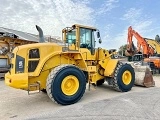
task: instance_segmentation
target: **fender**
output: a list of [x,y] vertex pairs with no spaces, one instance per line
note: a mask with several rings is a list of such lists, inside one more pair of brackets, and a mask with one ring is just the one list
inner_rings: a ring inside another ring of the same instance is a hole
[[113,74],[118,62],[118,60],[114,59],[108,59],[110,60],[106,59],[99,62],[99,64],[100,64],[103,69],[104,67],[104,76],[112,76],[112,74]]
[[[52,53],[46,56],[44,57],[46,58],[41,59],[36,69],[33,73],[29,73],[29,76],[39,76],[42,71],[50,70],[50,69],[54,68],[54,67],[59,65],[62,64],[69,64],[68,62],[70,61],[64,59],[67,59],[63,56],[66,54],[71,54],[75,57],[77,56],[77,54],[81,55],[79,57],[81,58],[77,58],[77,61],[81,61],[82,62],[78,62],[82,64],[79,66],[82,70],[86,71],[85,70],[87,71],[87,66],[83,57],[81,53],[77,52],[70,52],[72,53],[68,52],[57,51],[54,53]],[[76,59],[74,58],[75,59],[69,62],[72,62],[72,64],[77,64],[76,61]],[[50,59],[54,59],[55,62],[49,61]],[[61,64],[61,61],[60,60],[64,60]]]

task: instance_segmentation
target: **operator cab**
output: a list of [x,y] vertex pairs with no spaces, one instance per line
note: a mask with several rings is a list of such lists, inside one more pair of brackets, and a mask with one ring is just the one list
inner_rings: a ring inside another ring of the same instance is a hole
[[[63,38],[65,42],[66,47],[70,48],[67,50],[77,50],[78,52],[79,48],[86,48],[90,51],[93,56],[95,52],[95,41],[96,43],[95,39],[97,38],[99,39],[99,43],[101,43],[101,40],[99,30],[96,29],[96,28],[85,26],[75,24],[71,27],[65,27],[67,28],[63,29],[62,34],[63,32]],[[97,32],[97,37],[95,37],[95,36]]]

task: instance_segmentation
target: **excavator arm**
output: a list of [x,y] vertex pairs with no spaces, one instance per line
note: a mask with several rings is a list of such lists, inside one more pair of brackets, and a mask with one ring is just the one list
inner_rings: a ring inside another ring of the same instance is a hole
[[[133,56],[135,54],[140,52],[141,50],[141,46],[143,49],[143,54],[145,57],[149,57],[149,56],[154,54],[154,49],[150,46],[149,45],[146,40],[142,37],[134,30],[133,30],[131,26],[128,28],[128,33],[127,46],[127,50],[125,51],[125,55],[128,56]],[[137,42],[137,50],[136,47],[134,45],[132,38],[133,40],[133,36],[136,38]]]

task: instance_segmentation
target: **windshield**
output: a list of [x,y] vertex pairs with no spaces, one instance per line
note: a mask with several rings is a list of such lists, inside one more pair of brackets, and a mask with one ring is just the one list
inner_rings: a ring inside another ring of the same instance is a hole
[[94,40],[94,34],[93,30],[84,28],[80,28],[80,47],[83,48],[89,48],[90,50],[91,46],[94,47],[95,46],[94,43],[95,38]]

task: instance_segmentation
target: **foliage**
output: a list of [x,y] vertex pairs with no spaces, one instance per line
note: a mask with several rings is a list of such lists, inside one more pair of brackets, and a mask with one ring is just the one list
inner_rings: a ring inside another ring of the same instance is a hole
[[120,47],[118,51],[119,55],[125,56],[125,51],[127,47],[127,44],[121,46]]

